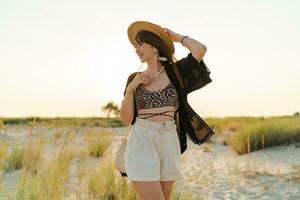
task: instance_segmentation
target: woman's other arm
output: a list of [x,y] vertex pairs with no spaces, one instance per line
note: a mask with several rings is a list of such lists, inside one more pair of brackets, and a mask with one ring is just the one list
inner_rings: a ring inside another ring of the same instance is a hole
[[[205,45],[198,41],[190,37],[185,37],[183,41],[182,45],[189,49],[195,59],[199,62],[201,61],[205,54],[207,50],[207,48]],[[184,36],[180,34],[174,32],[167,28],[164,28],[167,32],[173,42],[180,42],[181,44],[182,39]]]
[[120,116],[121,120],[124,125],[130,125],[131,122],[133,118],[134,112],[134,97],[133,88],[132,90],[129,86],[128,88],[127,86],[124,98],[121,105],[120,112]]
[[149,77],[143,73],[139,73],[135,72],[128,77],[127,83],[125,88],[124,97],[124,98],[121,105],[120,112],[120,116],[121,120],[124,125],[130,125],[132,120],[134,116],[134,111],[135,107],[134,102],[134,92],[136,89],[140,84],[148,85],[152,82],[151,81],[150,77]]

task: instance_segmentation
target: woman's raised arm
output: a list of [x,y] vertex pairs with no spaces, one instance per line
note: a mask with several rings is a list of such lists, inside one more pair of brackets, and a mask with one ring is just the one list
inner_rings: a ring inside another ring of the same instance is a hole
[[180,34],[176,33],[171,30],[167,28],[164,28],[164,29],[168,34],[173,42],[179,42],[184,46],[189,49],[195,59],[199,62],[201,61],[205,54],[207,50],[207,48],[205,45],[198,41],[188,36],[184,36]]

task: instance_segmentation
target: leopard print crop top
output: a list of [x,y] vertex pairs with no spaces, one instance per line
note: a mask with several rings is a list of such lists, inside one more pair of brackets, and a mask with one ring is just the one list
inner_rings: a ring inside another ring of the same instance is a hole
[[168,106],[172,106],[176,108],[177,110],[178,104],[178,95],[174,87],[171,82],[166,86],[166,87],[161,90],[157,91],[150,91],[146,89],[142,86],[140,85],[136,88],[136,92],[134,94],[136,101],[137,110],[138,109],[146,109],[162,107]]

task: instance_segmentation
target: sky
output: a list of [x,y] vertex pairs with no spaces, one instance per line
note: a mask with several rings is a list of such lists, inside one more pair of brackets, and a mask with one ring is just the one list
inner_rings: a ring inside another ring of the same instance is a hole
[[[25,1],[17,0],[4,1],[0,0],[0,117],[26,117],[30,116],[53,117],[94,117],[105,116],[101,109],[107,102],[113,101],[120,106],[128,75],[140,67],[141,63],[127,37],[127,28],[132,22],[142,20],[158,24],[182,35],[187,35],[207,46],[207,51],[203,59],[210,70],[212,82],[206,86],[188,95],[188,100],[193,109],[202,117],[251,116],[266,116],[291,115],[300,111],[300,63],[298,58],[300,51],[300,2],[296,0],[229,0],[225,1],[209,0],[164,1],[158,0],[145,1],[97,0],[29,0]],[[189,52],[187,48],[175,42],[175,57],[179,59],[185,57]],[[142,70],[147,68],[145,63]]]

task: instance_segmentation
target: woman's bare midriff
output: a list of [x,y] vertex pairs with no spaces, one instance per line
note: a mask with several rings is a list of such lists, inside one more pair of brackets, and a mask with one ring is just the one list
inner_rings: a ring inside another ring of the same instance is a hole
[[[167,106],[165,107],[156,108],[146,109],[142,109],[138,110],[138,114],[137,117],[139,118],[143,118],[150,115],[141,115],[139,114],[150,113],[160,113],[166,111],[171,111],[164,114],[166,114],[173,116],[176,110],[176,108],[172,106]],[[163,121],[167,121],[174,120],[174,118],[169,116],[161,115],[157,115],[155,116],[149,117],[144,120],[146,120],[158,122]]]

